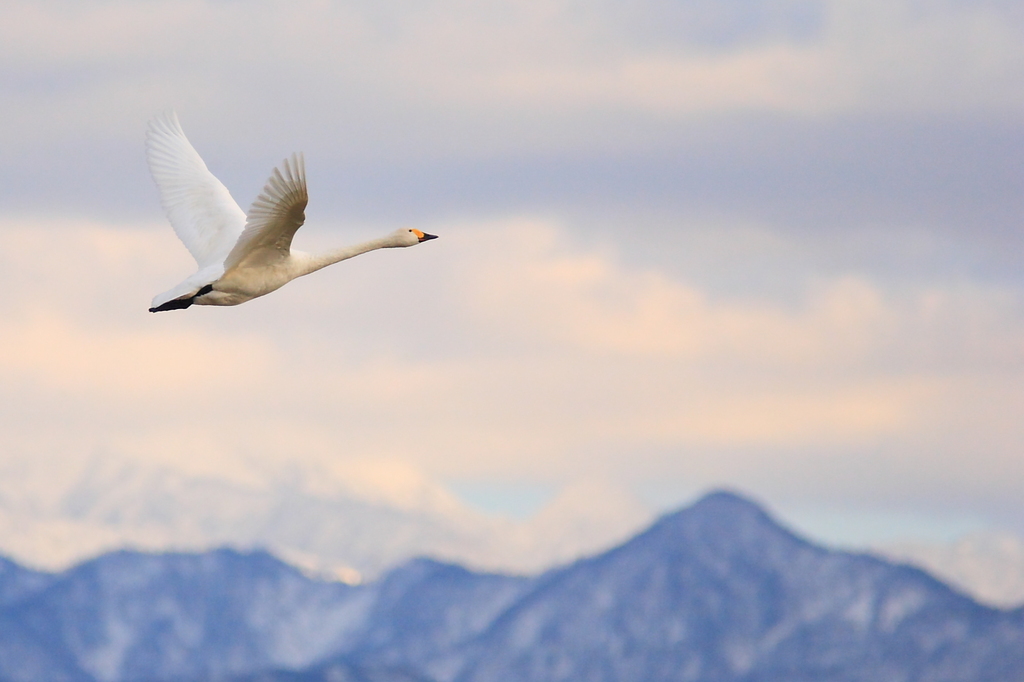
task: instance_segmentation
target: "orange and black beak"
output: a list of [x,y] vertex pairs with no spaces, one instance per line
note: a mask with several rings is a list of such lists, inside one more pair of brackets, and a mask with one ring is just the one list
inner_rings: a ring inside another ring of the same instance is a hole
[[437,238],[437,236],[435,235],[420,232],[418,236],[420,243]]

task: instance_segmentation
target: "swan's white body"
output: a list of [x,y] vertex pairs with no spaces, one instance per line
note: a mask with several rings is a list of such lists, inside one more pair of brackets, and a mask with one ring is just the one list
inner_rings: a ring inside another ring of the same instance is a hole
[[176,233],[197,261],[198,271],[175,287],[154,297],[150,312],[186,308],[192,305],[236,305],[271,292],[292,280],[332,264],[375,249],[411,246],[435,237],[416,230],[400,229],[382,238],[316,255],[291,250],[291,240],[304,221],[304,210],[308,200],[303,156],[296,153],[277,167],[246,215],[225,187],[210,171],[185,136],[173,110],[151,119],[147,133],[147,157],[151,172],[160,192],[162,205]]

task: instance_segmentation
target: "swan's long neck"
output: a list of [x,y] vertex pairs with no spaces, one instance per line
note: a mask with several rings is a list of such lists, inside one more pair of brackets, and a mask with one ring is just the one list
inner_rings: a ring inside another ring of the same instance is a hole
[[306,275],[333,264],[373,250],[394,246],[393,237],[387,236],[358,244],[331,250],[320,254],[308,255],[304,258],[296,276]]

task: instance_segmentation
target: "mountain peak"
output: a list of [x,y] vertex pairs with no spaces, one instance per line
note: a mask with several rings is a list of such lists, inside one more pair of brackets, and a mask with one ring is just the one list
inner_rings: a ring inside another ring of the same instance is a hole
[[780,557],[797,550],[811,550],[815,552],[827,552],[798,537],[777,522],[758,504],[745,497],[730,491],[721,490],[707,494],[690,506],[664,515],[647,530],[624,546],[644,546],[659,554],[665,553],[675,556],[696,552],[706,557],[737,557],[742,555],[751,558]]
[[736,526],[753,524],[760,527],[768,527],[785,532],[781,525],[768,515],[765,509],[750,499],[730,491],[718,490],[705,495],[690,506],[665,515],[651,528],[666,527],[673,527],[681,530],[686,528],[693,532],[701,529],[708,530],[720,529],[734,531]]
[[692,512],[706,509],[715,513],[730,513],[734,514],[749,513],[754,513],[762,516],[766,516],[764,509],[759,505],[750,499],[733,491],[721,489],[713,491],[704,495],[688,509]]

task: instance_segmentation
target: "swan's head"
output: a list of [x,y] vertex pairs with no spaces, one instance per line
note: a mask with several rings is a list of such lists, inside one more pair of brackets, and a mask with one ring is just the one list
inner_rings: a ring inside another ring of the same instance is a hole
[[393,242],[392,246],[399,247],[403,247],[412,246],[428,240],[437,239],[435,235],[425,233],[417,229],[409,228],[401,228],[392,233]]

